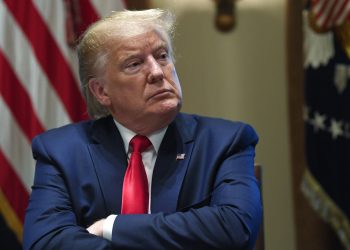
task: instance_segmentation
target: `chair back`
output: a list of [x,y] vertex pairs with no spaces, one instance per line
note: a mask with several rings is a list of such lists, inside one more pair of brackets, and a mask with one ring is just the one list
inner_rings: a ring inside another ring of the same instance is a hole
[[[257,240],[255,245],[254,250],[264,250],[264,219],[263,217],[265,216],[262,216],[262,222],[260,226],[258,235]],[[254,172],[257,179],[260,183],[261,200],[263,201],[262,196],[262,186],[263,188],[262,181],[262,166],[259,164],[255,164],[254,167]]]

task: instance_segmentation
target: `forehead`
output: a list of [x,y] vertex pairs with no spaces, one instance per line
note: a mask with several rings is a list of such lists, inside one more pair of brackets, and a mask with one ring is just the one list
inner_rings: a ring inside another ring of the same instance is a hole
[[151,50],[156,50],[154,49],[162,48],[171,49],[168,39],[156,31],[150,31],[142,34],[137,35],[129,37],[125,37],[113,39],[111,39],[110,44],[111,50],[112,48],[112,53],[122,54],[136,52]]

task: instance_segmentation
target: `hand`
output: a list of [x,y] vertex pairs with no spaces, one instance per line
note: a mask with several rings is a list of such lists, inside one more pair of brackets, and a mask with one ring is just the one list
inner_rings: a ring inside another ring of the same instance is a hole
[[97,221],[87,228],[87,231],[91,234],[93,234],[97,236],[103,237],[103,226],[105,219],[100,219],[102,220]]

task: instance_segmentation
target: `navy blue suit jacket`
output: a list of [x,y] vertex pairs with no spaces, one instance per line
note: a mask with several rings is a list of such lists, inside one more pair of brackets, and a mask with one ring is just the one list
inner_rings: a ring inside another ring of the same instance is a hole
[[[97,220],[120,212],[123,177],[127,166],[127,156],[118,130],[110,116],[94,121],[87,121],[51,130],[33,139],[33,153],[37,162],[34,183],[26,215],[24,229],[24,249],[215,249],[252,249],[261,220],[261,205],[259,187],[254,175],[254,148],[258,138],[251,126],[242,123],[185,114],[180,113],[169,126],[160,147],[155,165],[152,182],[151,207],[152,214],[132,215],[117,215],[113,229],[112,242],[90,234],[85,229]],[[177,154],[185,154],[185,159],[177,159]]]

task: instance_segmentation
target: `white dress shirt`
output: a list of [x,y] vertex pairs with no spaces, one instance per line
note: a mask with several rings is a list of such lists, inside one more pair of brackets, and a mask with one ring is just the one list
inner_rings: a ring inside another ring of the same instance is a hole
[[[148,213],[150,213],[151,197],[151,188],[153,171],[160,145],[167,129],[166,127],[153,133],[147,136],[152,143],[152,147],[142,153],[142,159],[145,169],[148,181],[149,197],[149,202]],[[114,121],[121,135],[124,145],[125,151],[128,157],[128,163],[130,158],[131,152],[129,146],[130,140],[137,134],[122,125],[115,120]],[[109,240],[113,239],[112,238],[112,232],[115,219],[118,215],[112,214],[107,217],[103,225],[103,237]]]

